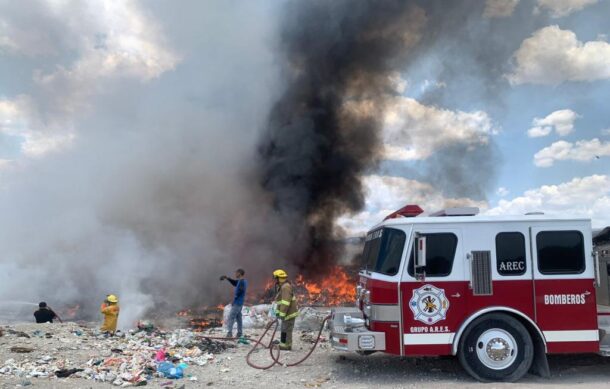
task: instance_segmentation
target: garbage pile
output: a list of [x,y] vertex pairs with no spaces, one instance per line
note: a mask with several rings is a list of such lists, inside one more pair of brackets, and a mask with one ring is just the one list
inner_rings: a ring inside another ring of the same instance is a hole
[[[242,316],[243,328],[264,328],[268,321],[275,318],[273,312],[273,306],[270,304],[260,304],[252,306],[243,306],[242,311]],[[320,308],[304,307],[299,310],[299,315],[296,320],[295,327],[302,330],[313,331],[319,330],[320,326],[324,319],[330,312],[330,310]],[[230,310],[231,312],[231,304],[224,306],[223,318],[224,322],[228,321]]]
[[2,327],[0,341],[0,379],[4,376],[21,377],[23,387],[32,383],[27,380],[34,378],[60,379],[74,377],[108,383],[121,387],[145,385],[154,378],[175,379],[187,378],[194,381],[198,379],[188,373],[189,366],[203,366],[216,360],[216,355],[236,345],[227,342],[205,338],[203,334],[183,329],[168,331],[162,331],[149,324],[133,330],[110,337],[100,333],[97,329],[74,323],[64,324],[26,324]]
[[[248,306],[244,305],[242,308],[242,322],[243,328],[263,328],[267,323],[269,319],[269,312],[271,308],[271,304],[258,304],[260,305]],[[229,304],[224,307],[223,314],[223,321],[224,323],[228,322],[229,316],[232,306],[233,305]]]

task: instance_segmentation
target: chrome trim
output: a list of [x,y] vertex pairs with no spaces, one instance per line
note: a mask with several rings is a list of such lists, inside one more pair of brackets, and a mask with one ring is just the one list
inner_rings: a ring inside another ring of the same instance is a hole
[[[532,291],[532,300],[534,315],[534,320],[537,321],[538,319],[537,315],[536,292],[536,285],[534,253],[533,235],[533,231],[531,225],[528,229],[529,235],[530,263],[531,269]],[[546,342],[545,347],[546,349]],[[536,259],[537,262],[537,256]]]
[[513,313],[518,315],[526,319],[536,330],[540,336],[544,344],[545,350],[545,354],[547,350],[546,339],[540,329],[533,320],[526,315],[521,312],[509,307],[495,306],[497,307],[489,307],[476,312],[472,315],[462,324],[457,332],[453,341],[452,351],[452,355],[456,355],[459,342],[462,334],[468,325],[474,320],[484,314],[496,311],[501,311]]
[[[401,283],[399,280],[398,287],[398,303],[399,301],[398,307],[399,329],[399,334],[402,335],[404,334],[403,321],[402,312],[403,306],[401,287]],[[404,357],[404,350],[405,348],[404,343],[400,345],[400,355]]]
[[367,306],[370,310],[370,314],[367,314],[367,316],[371,321],[392,322],[400,322],[400,305],[378,305],[372,304]]
[[595,287],[600,287],[601,285],[600,273],[601,273],[599,268],[600,264],[599,259],[599,253],[598,251],[594,251],[593,256],[594,263],[594,267]]
[[[341,307],[331,309],[331,320],[329,321],[330,339],[330,343],[334,349],[342,351],[385,351],[386,346],[385,337],[385,332],[370,331],[363,327],[353,327],[345,325],[345,316],[348,315],[357,318],[362,318],[362,312],[353,308]],[[373,342],[373,346],[364,348],[360,340],[361,337],[366,337]],[[341,343],[342,339],[345,343]]]

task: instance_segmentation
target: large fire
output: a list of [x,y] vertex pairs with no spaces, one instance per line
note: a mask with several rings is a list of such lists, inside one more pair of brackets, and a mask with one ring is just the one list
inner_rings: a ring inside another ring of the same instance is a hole
[[317,282],[305,280],[303,276],[296,276],[295,283],[297,290],[297,296],[300,305],[312,305],[335,306],[340,305],[353,304],[356,298],[355,280],[349,276],[343,268],[335,265],[324,278]]
[[[300,307],[309,306],[321,306],[326,307],[352,305],[357,297],[355,287],[356,283],[355,274],[351,277],[347,269],[339,266],[333,266],[324,277],[318,280],[310,280],[301,275],[297,275],[292,282],[295,288],[295,293]],[[181,310],[177,315],[188,320],[188,325],[196,330],[201,330],[222,325],[222,318],[224,305],[220,304],[216,306],[202,306],[198,308]],[[249,291],[248,301],[262,303],[271,303],[275,297],[275,286],[273,280],[269,280],[260,292]],[[259,296],[253,300],[251,296]]]

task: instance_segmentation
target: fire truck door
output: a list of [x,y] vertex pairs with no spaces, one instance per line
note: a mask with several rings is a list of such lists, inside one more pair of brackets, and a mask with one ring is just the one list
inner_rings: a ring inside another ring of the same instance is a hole
[[[407,267],[403,273],[400,291],[403,321],[403,335],[404,355],[450,355],[452,342],[456,332],[465,315],[465,298],[467,290],[466,271],[464,263],[460,229],[421,229],[413,233],[409,252],[407,258]],[[415,237],[425,237],[425,251],[426,263],[425,268],[415,268]]]
[[549,228],[531,228],[530,237],[532,249],[535,309],[535,319],[547,342],[548,353],[577,352],[599,352],[596,299],[595,295],[593,262],[588,256],[592,249],[591,244],[584,239],[584,234],[573,226],[562,228],[554,226]]

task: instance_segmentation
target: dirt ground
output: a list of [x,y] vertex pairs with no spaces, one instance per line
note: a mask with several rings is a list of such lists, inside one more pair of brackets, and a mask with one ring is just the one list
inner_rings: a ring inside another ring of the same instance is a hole
[[[475,381],[464,372],[456,358],[401,358],[383,354],[375,354],[368,357],[333,351],[325,341],[306,362],[296,367],[277,366],[265,371],[253,369],[246,364],[245,357],[251,346],[242,344],[218,354],[205,366],[190,365],[186,371],[188,375],[196,377],[197,381],[191,381],[187,378],[176,380],[157,378],[148,381],[147,386],[171,388],[198,388],[209,387],[230,388],[275,387],[368,388],[374,387],[389,388],[457,388],[484,387],[495,388],[574,387],[593,388],[610,387],[610,359],[595,355],[550,356],[549,360],[552,376],[550,380],[528,375],[516,384],[482,384]],[[10,358],[21,360],[25,359],[34,360],[48,354],[69,360],[72,366],[78,366],[90,358],[107,357],[110,353],[111,342],[97,344],[95,339],[82,341],[77,346],[68,342],[71,338],[62,339],[59,335],[51,339],[33,337],[28,339],[8,336],[0,337],[0,367]],[[113,384],[80,378],[24,378],[0,374],[0,388],[13,388],[23,385],[44,388],[110,388]],[[297,350],[282,355],[289,361],[299,359],[311,345],[308,341],[300,339],[302,333],[296,330]],[[16,354],[9,349],[16,345],[34,348],[34,352],[27,354]],[[254,361],[262,364],[268,360],[268,351],[261,351],[255,355]],[[28,325],[10,327],[27,332],[39,327]],[[248,335],[252,337],[262,332],[259,330],[249,330]],[[43,325],[52,333],[58,330],[51,325]]]

